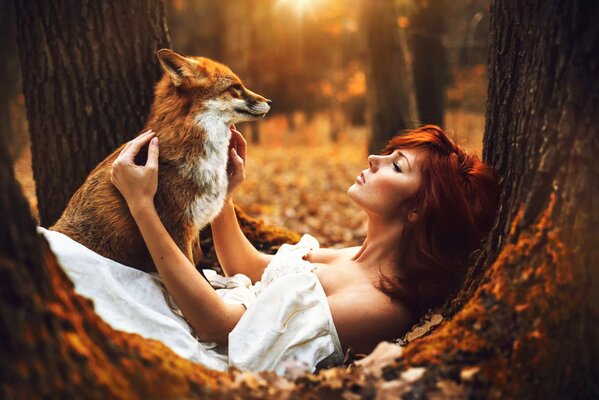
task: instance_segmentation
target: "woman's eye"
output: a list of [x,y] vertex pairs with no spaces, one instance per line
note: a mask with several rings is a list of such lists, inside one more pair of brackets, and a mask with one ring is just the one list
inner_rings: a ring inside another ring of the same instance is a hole
[[396,162],[394,162],[393,165],[396,171],[401,172],[402,172],[402,171],[398,163]]

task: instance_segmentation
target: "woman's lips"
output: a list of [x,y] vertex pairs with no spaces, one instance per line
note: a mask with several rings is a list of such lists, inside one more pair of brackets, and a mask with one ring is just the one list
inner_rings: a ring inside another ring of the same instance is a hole
[[362,174],[362,171],[360,175],[356,177],[356,182],[359,184],[365,184],[365,178],[363,172]]

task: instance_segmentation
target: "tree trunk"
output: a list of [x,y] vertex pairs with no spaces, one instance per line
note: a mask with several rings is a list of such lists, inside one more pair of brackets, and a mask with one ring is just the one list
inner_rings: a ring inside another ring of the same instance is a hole
[[418,119],[417,113],[414,84],[405,35],[398,25],[397,20],[397,13],[394,1],[378,0],[361,0],[361,18],[366,38],[367,62],[368,99],[371,118],[371,136],[369,146],[369,153],[379,153],[389,139],[401,130],[414,127]]
[[411,20],[409,34],[410,51],[413,56],[413,63],[414,79],[419,116],[421,124],[433,124],[444,127],[445,93],[447,78],[447,61],[445,47],[441,38],[446,32],[446,22],[447,6],[445,0],[423,1],[419,8]]
[[91,303],[77,296],[45,245],[34,232],[35,225],[20,194],[0,143],[0,219],[0,272],[3,284],[0,293],[0,317],[3,328],[0,332],[1,392],[3,397],[72,397],[84,393],[86,397],[185,397],[303,397],[354,398],[363,397],[450,398],[597,398],[599,290],[599,251],[594,242],[598,236],[599,214],[597,209],[599,164],[599,141],[597,137],[599,94],[599,34],[595,22],[599,16],[599,3],[553,0],[533,3],[496,1],[492,9],[489,103],[483,156],[501,172],[502,197],[497,222],[487,243],[472,266],[466,287],[444,312],[447,318],[429,335],[409,342],[403,352],[372,354],[373,365],[349,369],[335,368],[289,381],[269,374],[215,373],[180,359],[158,342],[113,331],[92,312]]
[[19,51],[23,74],[23,90],[25,94],[32,148],[33,167],[41,225],[50,226],[59,218],[70,197],[96,165],[123,142],[135,136],[144,125],[153,99],[153,84],[161,75],[155,54],[158,49],[170,46],[162,0],[132,0],[124,2],[86,2],[59,0],[50,2],[27,0],[18,0],[16,4]]
[[0,2],[0,54],[2,54],[0,64],[0,140],[4,141],[8,147],[10,155],[14,158],[20,153],[27,141],[27,137],[24,132],[18,130],[19,125],[16,120],[15,109],[16,98],[20,92],[20,78],[19,65],[16,44],[16,35],[14,19],[14,5],[10,2]]

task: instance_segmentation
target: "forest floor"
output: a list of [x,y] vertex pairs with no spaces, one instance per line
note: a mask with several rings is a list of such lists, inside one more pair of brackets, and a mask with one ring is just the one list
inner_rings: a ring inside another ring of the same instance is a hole
[[[248,140],[248,151],[246,169],[246,179],[235,194],[235,202],[251,216],[259,218],[270,224],[280,226],[301,233],[311,233],[326,247],[339,247],[359,245],[366,234],[366,214],[349,199],[347,191],[361,171],[367,168],[367,130],[363,127],[351,127],[340,131],[337,143],[333,143],[329,137],[330,123],[326,115],[317,116],[309,123],[300,115],[293,118],[293,129],[286,118],[274,117],[261,122],[260,131],[261,144],[251,143],[249,125],[242,124],[237,127]],[[460,144],[469,151],[480,155],[485,118],[479,114],[460,112],[449,112],[446,117],[447,134]],[[29,146],[25,146],[15,163],[15,173],[32,207],[33,214],[37,214],[37,206]]]

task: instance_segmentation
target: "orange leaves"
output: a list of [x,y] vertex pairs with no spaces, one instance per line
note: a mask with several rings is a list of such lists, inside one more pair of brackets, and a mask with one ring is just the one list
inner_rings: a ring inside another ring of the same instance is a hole
[[367,158],[362,146],[325,144],[313,147],[293,145],[275,149],[271,146],[249,146],[246,179],[235,195],[235,201],[245,211],[269,224],[281,226],[300,233],[310,233],[316,236],[323,246],[350,246],[359,244],[365,235],[365,213],[349,200],[347,190],[361,170],[367,167]]

